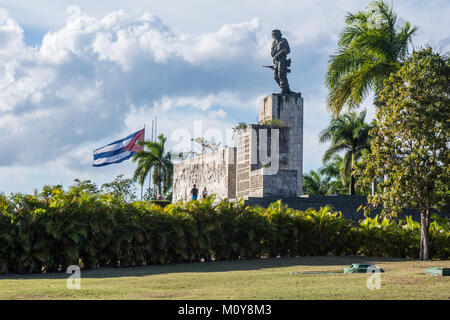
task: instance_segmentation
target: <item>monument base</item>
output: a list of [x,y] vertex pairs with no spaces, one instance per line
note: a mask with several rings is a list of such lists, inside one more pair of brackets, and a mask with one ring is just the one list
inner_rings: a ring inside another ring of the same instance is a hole
[[261,100],[260,105],[260,119],[258,124],[251,124],[237,131],[237,148],[229,148],[208,154],[197,156],[174,165],[173,201],[190,200],[190,191],[195,183],[200,192],[206,187],[209,195],[215,193],[217,198],[280,197],[296,197],[302,194],[303,134],[303,99],[300,93],[293,94],[272,94]]
[[303,182],[302,178],[303,146],[303,100],[300,93],[293,94],[271,94],[260,101],[260,109],[259,124],[252,124],[239,130],[237,136],[237,164],[236,168],[237,178],[236,197],[270,197],[274,196],[293,197],[301,195]]

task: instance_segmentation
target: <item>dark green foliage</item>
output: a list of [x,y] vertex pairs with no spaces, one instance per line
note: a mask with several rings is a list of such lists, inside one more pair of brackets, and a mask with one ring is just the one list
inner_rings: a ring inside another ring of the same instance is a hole
[[325,165],[339,153],[344,152],[344,156],[340,162],[336,162],[339,166],[339,172],[342,181],[349,180],[349,195],[355,194],[355,177],[352,171],[356,163],[360,158],[364,150],[370,149],[370,139],[369,132],[374,125],[365,123],[366,110],[360,113],[352,112],[343,114],[336,118],[331,120],[330,124],[320,133],[319,140],[321,143],[330,141],[331,145],[326,151],[323,157],[323,162]]
[[328,68],[325,81],[329,91],[327,104],[336,119],[345,105],[352,109],[359,106],[372,90],[377,95],[383,87],[383,81],[388,78],[390,74],[397,71],[408,56],[409,46],[413,36],[417,31],[417,27],[413,27],[409,22],[400,20],[392,8],[386,1],[373,1],[366,10],[347,14],[346,19],[346,26],[340,35],[338,42],[336,53],[330,57]]
[[166,206],[172,203],[171,202],[170,200],[149,200],[148,202],[152,204],[155,204],[160,206],[164,208]]
[[153,182],[157,188],[159,194],[167,193],[172,186],[173,172],[172,154],[165,151],[165,145],[167,138],[166,139],[162,133],[157,137],[157,141],[143,140],[139,141],[137,145],[145,147],[143,151],[138,151],[132,158],[132,162],[137,162],[137,166],[132,179],[139,182],[140,185],[143,186],[146,176],[150,174],[151,170],[153,170]]
[[122,198],[123,200],[127,202],[136,200],[136,196],[134,184],[132,179],[123,178],[124,174],[120,174],[113,181],[109,183],[105,183],[101,186],[103,193],[108,193],[118,198]]
[[303,175],[303,193],[311,195],[326,195],[343,194],[347,192],[349,183],[349,178],[341,175],[343,165],[343,159],[340,155],[336,154],[322,167],[321,167],[316,170],[311,170],[307,173]]
[[428,232],[430,225],[430,217],[432,210],[445,212],[446,208],[450,202],[450,165],[450,154],[449,141],[450,123],[448,115],[450,114],[450,69],[447,65],[446,57],[434,52],[430,47],[414,52],[398,71],[392,74],[384,83],[385,87],[380,91],[378,101],[379,106],[376,116],[376,127],[370,132],[372,136],[370,152],[364,151],[360,162],[356,164],[355,174],[359,176],[359,184],[363,187],[370,185],[374,179],[380,179],[377,193],[367,198],[370,205],[382,207],[382,214],[394,216],[406,208],[415,208],[420,212],[422,224],[422,245],[420,249],[420,258],[426,261],[429,257]]
[[311,195],[324,195],[328,193],[330,187],[329,182],[330,178],[327,176],[323,177],[320,169],[316,171],[311,170],[303,175],[303,193]]
[[[126,203],[113,195],[105,195],[72,189],[68,193],[56,186],[39,195],[18,195],[8,198],[0,195],[0,272],[27,273],[65,271],[69,265],[78,264],[84,269],[102,267],[124,267],[141,265],[238,259],[249,259],[272,256],[340,255],[359,254],[392,257],[416,257],[420,240],[420,225],[412,220],[401,222],[373,219],[367,219],[358,225],[326,207],[318,211],[310,209],[304,212],[291,209],[279,201],[274,203],[268,209],[245,207],[243,201],[237,202],[226,200],[215,203],[212,197],[184,203],[171,204],[163,207],[153,203],[143,202]],[[448,260],[450,244],[449,220],[436,218],[430,225],[431,245],[431,256]]]

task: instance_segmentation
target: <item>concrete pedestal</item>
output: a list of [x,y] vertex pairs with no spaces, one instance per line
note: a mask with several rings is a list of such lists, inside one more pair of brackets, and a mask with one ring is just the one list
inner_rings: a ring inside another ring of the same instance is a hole
[[303,100],[300,94],[285,95],[281,94],[272,94],[262,100],[260,104],[260,119],[259,124],[252,124],[243,129],[239,130],[237,137],[237,184],[236,197],[260,197],[275,196],[294,197],[302,194],[303,138]]

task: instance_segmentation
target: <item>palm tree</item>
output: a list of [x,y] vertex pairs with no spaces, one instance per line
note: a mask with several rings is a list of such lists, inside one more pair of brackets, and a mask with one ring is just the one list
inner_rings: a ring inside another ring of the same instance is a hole
[[388,78],[390,74],[398,70],[403,62],[407,57],[412,36],[416,33],[418,27],[411,27],[409,22],[401,22],[390,6],[383,1],[374,1],[369,6],[367,11],[361,11],[354,14],[348,13],[346,17],[346,27],[340,35],[336,54],[330,57],[325,83],[329,90],[327,102],[328,107],[336,119],[346,103],[350,109],[359,106],[369,92],[373,91],[376,97],[383,86],[383,81]]
[[318,195],[323,195],[327,194],[329,178],[327,177],[322,177],[320,171],[318,170],[319,171],[310,170],[309,172],[303,175],[303,193],[307,194]]
[[363,149],[370,149],[370,139],[369,132],[373,126],[364,122],[366,114],[365,110],[359,114],[352,112],[340,115],[337,119],[332,119],[328,127],[323,130],[320,134],[319,139],[320,143],[331,141],[331,145],[326,151],[323,157],[324,165],[335,155],[341,152],[345,151],[340,168],[340,174],[342,179],[345,178],[349,179],[349,194],[351,195],[355,194],[355,178],[352,171],[354,170],[355,163],[361,156]]
[[336,154],[323,166],[319,169],[319,173],[329,178],[329,185],[327,194],[339,194],[345,192],[346,187],[349,183],[347,178],[342,174],[341,170],[343,159],[340,155]]
[[165,150],[165,143],[167,139],[161,133],[155,142],[147,140],[143,140],[138,143],[140,146],[144,146],[144,151],[140,151],[135,154],[132,159],[133,163],[137,161],[137,167],[134,173],[133,178],[134,181],[138,181],[141,186],[143,185],[146,177],[153,167],[153,182],[158,188],[158,193],[166,192],[172,187],[173,169],[173,165],[170,152],[166,153]]

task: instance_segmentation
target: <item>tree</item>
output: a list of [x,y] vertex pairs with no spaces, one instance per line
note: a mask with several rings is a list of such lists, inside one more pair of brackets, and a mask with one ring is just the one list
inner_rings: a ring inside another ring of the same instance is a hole
[[348,179],[341,177],[340,170],[343,159],[338,155],[334,155],[332,159],[328,161],[326,165],[315,170],[311,170],[307,173],[303,175],[303,189],[304,193],[316,195],[322,195],[339,194],[344,193],[346,188],[345,186],[348,185]]
[[137,167],[133,176],[133,181],[138,181],[141,186],[143,185],[146,177],[153,167],[153,182],[158,188],[158,193],[161,194],[167,192],[172,187],[173,169],[173,165],[170,152],[165,153],[165,143],[167,139],[162,134],[157,137],[157,141],[153,142],[148,140],[142,140],[137,143],[141,146],[145,146],[144,151],[140,151],[135,154],[132,159],[133,163],[137,161]]
[[377,125],[371,133],[374,137],[370,152],[366,151],[356,171],[362,176],[359,182],[362,186],[369,184],[374,177],[385,177],[385,180],[380,182],[378,193],[368,199],[372,205],[383,205],[382,214],[394,216],[406,208],[419,210],[421,217],[421,235],[420,258],[426,261],[429,257],[429,225],[431,210],[442,210],[449,201],[450,162],[449,143],[450,124],[448,120],[450,101],[450,68],[446,59],[435,53],[430,48],[413,53],[411,57],[398,72],[390,76],[380,94],[379,100],[380,104],[376,117]]
[[[143,198],[144,202],[145,201],[155,200],[156,199],[156,195],[157,191],[156,188],[148,187],[145,192]],[[152,198],[155,196],[155,199]]]
[[322,177],[319,171],[310,170],[309,172],[303,175],[303,192],[306,194],[319,195],[323,195],[327,194],[329,178],[327,177]]
[[320,134],[319,139],[320,143],[331,141],[331,145],[326,151],[323,157],[323,163],[325,164],[335,155],[341,152],[345,151],[340,168],[340,173],[342,180],[349,179],[349,194],[351,195],[355,194],[355,178],[352,171],[355,166],[356,161],[358,161],[364,149],[370,149],[370,141],[369,132],[372,126],[364,122],[366,114],[366,110],[359,114],[352,112],[340,115],[337,119],[332,119],[328,127],[323,130]]
[[[91,194],[97,194],[100,192],[96,184],[92,182],[89,180],[84,180],[82,181],[77,178],[75,179],[74,180],[75,184],[69,187],[68,192],[68,194],[73,195],[79,195],[84,192]],[[45,193],[48,186],[44,186],[43,192]]]
[[343,158],[336,153],[324,166],[319,169],[320,174],[325,175],[329,179],[328,185],[329,183],[327,194],[340,194],[345,192],[346,187],[349,184],[348,179],[345,175],[342,174],[341,169],[343,161]]
[[325,83],[329,90],[327,105],[335,118],[339,115],[344,105],[347,104],[349,108],[357,107],[373,89],[376,97],[383,86],[383,82],[392,72],[396,72],[408,55],[408,47],[412,37],[417,32],[417,27],[411,27],[409,22],[401,23],[391,7],[383,1],[374,1],[368,7],[366,11],[361,11],[354,14],[348,13],[346,17],[346,27],[340,35],[336,54],[330,57]]
[[124,174],[119,174],[112,182],[108,183],[104,183],[101,187],[103,192],[109,193],[113,195],[126,201],[134,201],[136,198],[136,196],[133,179],[123,179]]
[[[64,193],[63,186],[61,185],[53,185],[55,186],[48,185],[44,185],[41,192],[37,192],[37,189],[34,190],[34,194],[38,196],[41,199],[45,201],[53,197],[57,194],[61,194]],[[92,185],[95,194],[97,191],[95,185]],[[80,180],[76,179],[75,178],[75,182],[80,182]]]

